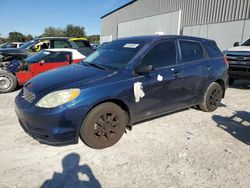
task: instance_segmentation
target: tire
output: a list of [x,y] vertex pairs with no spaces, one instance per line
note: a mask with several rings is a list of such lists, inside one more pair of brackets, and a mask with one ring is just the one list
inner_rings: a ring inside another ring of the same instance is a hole
[[229,84],[230,86],[234,84],[233,83],[235,82],[235,79],[231,78],[229,78]]
[[199,105],[199,108],[204,111],[207,112],[211,112],[216,110],[219,106],[221,102],[223,94],[223,90],[220,84],[213,82],[208,88],[205,94],[203,99],[203,103]]
[[15,76],[11,73],[7,71],[0,71],[0,93],[6,93],[11,92],[15,90],[17,86],[17,80]]
[[88,146],[95,149],[103,149],[111,146],[117,143],[120,139],[125,131],[126,125],[127,124],[126,113],[117,105],[113,103],[109,102],[107,102],[99,105],[93,108],[88,114],[84,120],[81,127],[80,132],[80,136],[83,142]]

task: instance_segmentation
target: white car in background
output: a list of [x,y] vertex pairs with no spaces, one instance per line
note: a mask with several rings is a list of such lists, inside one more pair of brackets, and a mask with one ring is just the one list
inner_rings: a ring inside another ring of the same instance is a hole
[[250,80],[250,39],[249,39],[246,41],[241,45],[240,46],[239,42],[234,43],[234,47],[230,48],[225,52],[225,56],[227,59],[229,63],[229,85],[232,85],[235,80],[239,80],[241,79],[246,80]]
[[0,44],[0,48],[18,48],[23,44],[25,43],[21,42],[13,42],[11,43],[5,43],[1,45]]

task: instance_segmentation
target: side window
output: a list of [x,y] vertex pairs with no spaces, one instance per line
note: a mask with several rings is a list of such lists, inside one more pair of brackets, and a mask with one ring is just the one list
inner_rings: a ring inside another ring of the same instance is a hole
[[38,52],[44,49],[48,49],[49,47],[49,41],[47,40],[42,40],[40,41],[41,40],[38,41],[28,48],[33,52]]
[[53,48],[70,48],[71,46],[67,41],[59,40],[54,40],[53,43]]
[[174,41],[168,41],[158,44],[151,49],[143,59],[142,62],[143,63],[139,66],[146,66],[151,65],[155,68],[165,67],[168,66],[175,65],[176,63],[176,49]]
[[221,57],[222,55],[221,51],[220,50],[217,46],[215,42],[205,42],[204,45],[209,56],[211,58]]
[[195,61],[197,60],[204,59],[204,52],[202,47],[200,43],[196,42],[180,40],[179,42],[180,44],[181,51],[182,57],[182,61],[185,62]]
[[62,62],[68,62],[70,63],[71,52],[58,52],[54,53],[48,57],[48,58],[44,61],[48,63],[49,61],[49,63]]

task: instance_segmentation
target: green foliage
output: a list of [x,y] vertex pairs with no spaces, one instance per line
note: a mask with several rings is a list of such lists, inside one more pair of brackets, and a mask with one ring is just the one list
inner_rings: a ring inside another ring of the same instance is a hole
[[88,36],[87,39],[91,42],[89,43],[98,44],[100,43],[100,35],[90,35],[92,36]]
[[11,42],[24,42],[26,38],[25,37],[22,33],[18,32],[10,32],[9,34],[8,41]]
[[44,29],[44,34],[43,32],[42,37],[65,37],[65,33],[63,29],[59,28],[55,28],[50,26],[50,27]]
[[[71,24],[69,24],[65,27],[67,28],[56,28],[51,26],[44,29],[44,33],[40,36],[38,37],[82,37],[86,38],[92,43],[99,43],[100,39],[100,35],[95,35],[87,36],[85,30],[86,29],[82,26],[79,26]],[[1,37],[1,33],[0,36],[0,45],[1,43],[10,42],[25,42],[33,39],[34,38],[31,34],[25,35],[19,32],[13,31],[15,32],[10,32],[7,38]]]
[[26,36],[26,37],[25,41],[29,41],[33,39],[33,36],[29,34]]
[[70,24],[68,26],[67,24],[65,31],[65,35],[68,37],[86,37],[86,35],[85,28],[80,26],[77,26]]

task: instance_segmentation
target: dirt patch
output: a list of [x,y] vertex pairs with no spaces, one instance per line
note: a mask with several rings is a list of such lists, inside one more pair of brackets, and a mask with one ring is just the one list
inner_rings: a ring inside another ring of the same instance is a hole
[[192,108],[166,116],[142,123],[137,125],[114,146],[104,150],[94,150],[89,148],[82,143],[63,147],[54,147],[40,144],[25,134],[19,125],[14,110],[14,99],[18,92],[0,95],[0,177],[0,187],[21,187],[25,188],[44,187],[149,187],[249,187],[250,178],[250,82],[236,82],[234,86],[228,89],[225,98],[221,107],[213,113],[206,113]]

